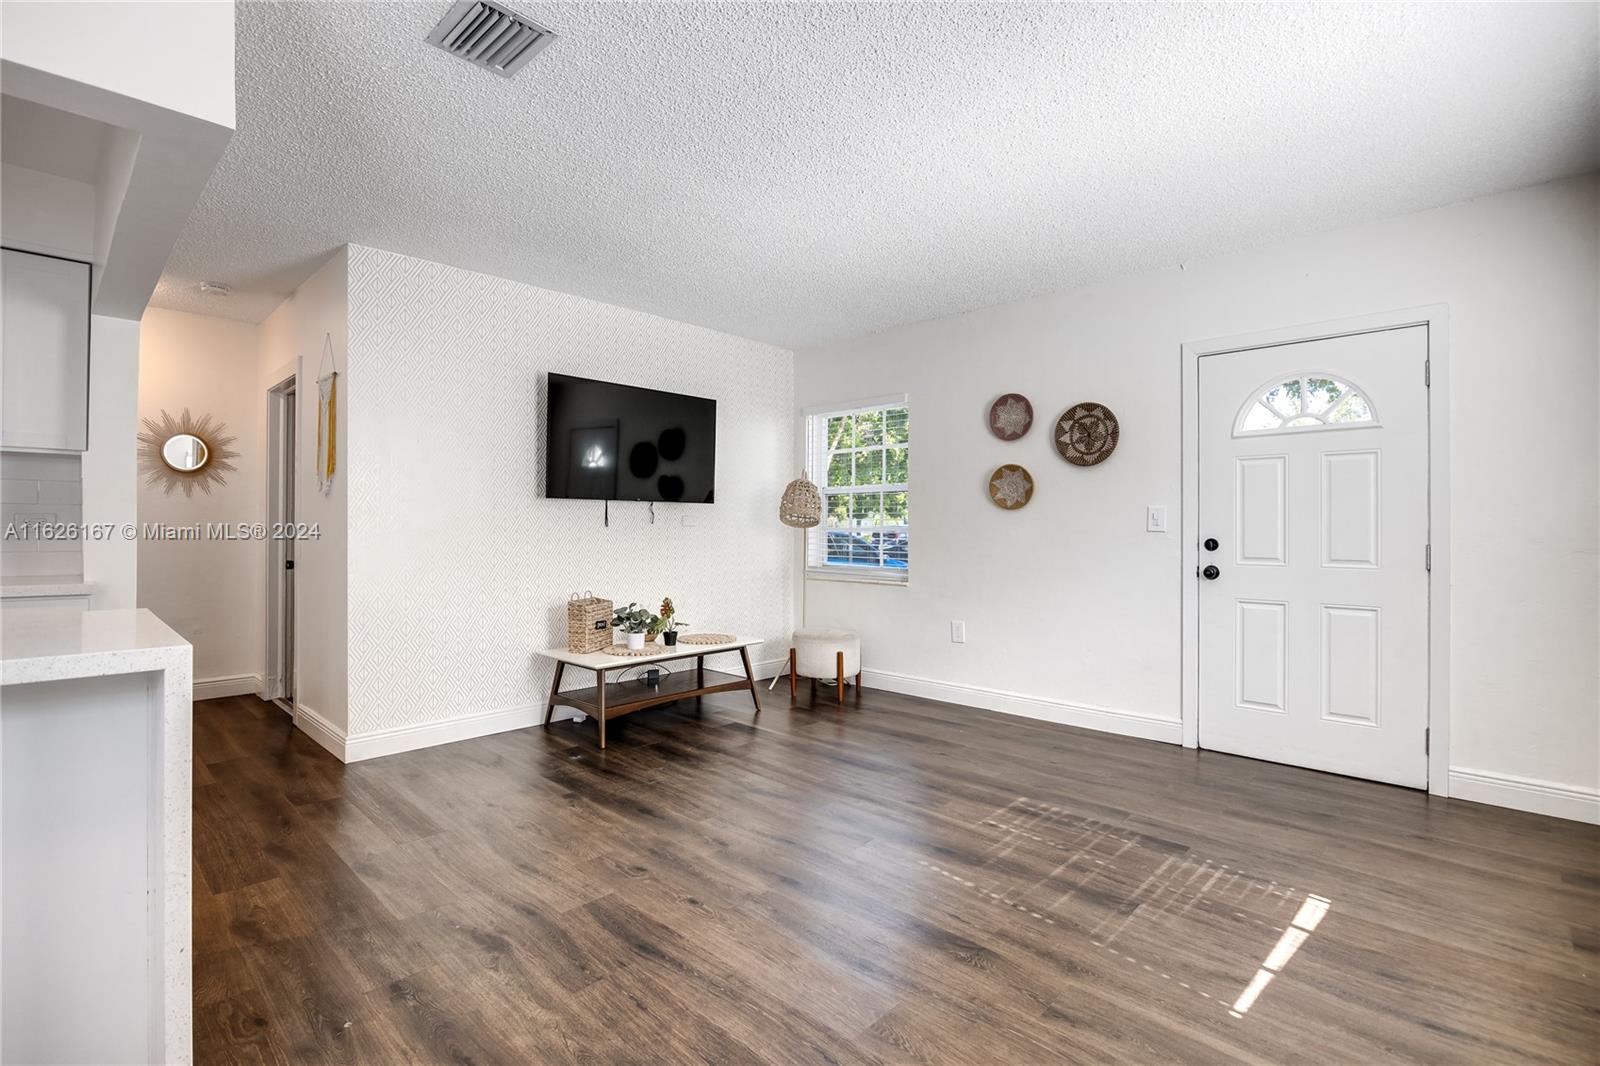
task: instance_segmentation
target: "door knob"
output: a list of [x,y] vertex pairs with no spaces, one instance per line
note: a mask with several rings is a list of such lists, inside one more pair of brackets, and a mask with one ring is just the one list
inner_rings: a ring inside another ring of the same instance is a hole
[[1213,538],[1207,538],[1203,543],[1204,549],[1209,552],[1218,550],[1219,545],[1218,539]]
[[1220,569],[1214,565],[1207,565],[1201,572],[1203,577],[1208,580],[1216,580],[1220,575]]

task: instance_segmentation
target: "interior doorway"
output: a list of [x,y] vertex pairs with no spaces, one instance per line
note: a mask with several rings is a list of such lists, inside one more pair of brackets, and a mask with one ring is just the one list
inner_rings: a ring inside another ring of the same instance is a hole
[[292,715],[295,701],[295,537],[274,535],[275,531],[293,530],[295,519],[295,482],[297,443],[297,377],[290,375],[268,390],[267,549],[267,675],[265,681],[266,696]]

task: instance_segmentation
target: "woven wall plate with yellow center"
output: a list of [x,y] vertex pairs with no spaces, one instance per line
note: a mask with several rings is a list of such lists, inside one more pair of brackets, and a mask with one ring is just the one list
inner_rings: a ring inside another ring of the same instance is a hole
[[1083,402],[1070,407],[1057,421],[1054,436],[1055,447],[1062,458],[1073,465],[1084,466],[1097,465],[1109,457],[1116,448],[1120,433],[1117,417],[1105,405],[1094,402]]
[[991,501],[1003,509],[1013,510],[1022,508],[1030,501],[1034,491],[1034,482],[1027,469],[1015,464],[1006,464],[997,468],[989,479],[988,490]]

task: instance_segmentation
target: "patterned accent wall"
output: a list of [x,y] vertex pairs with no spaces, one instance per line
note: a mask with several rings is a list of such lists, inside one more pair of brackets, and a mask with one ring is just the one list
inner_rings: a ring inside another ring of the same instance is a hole
[[[785,483],[795,475],[792,352],[594,301],[382,251],[351,245],[349,261],[349,364],[340,389],[347,392],[347,425],[340,426],[349,504],[349,735],[542,704],[552,669],[535,651],[565,644],[565,599],[576,590],[653,606],[669,594],[692,627],[765,638],[752,659],[773,662],[787,654],[794,538],[775,513]],[[656,504],[654,525],[645,503],[612,503],[607,529],[601,502],[544,499],[545,374],[558,372],[710,397],[718,400],[716,504]],[[731,670],[739,660],[731,656],[707,665]]]

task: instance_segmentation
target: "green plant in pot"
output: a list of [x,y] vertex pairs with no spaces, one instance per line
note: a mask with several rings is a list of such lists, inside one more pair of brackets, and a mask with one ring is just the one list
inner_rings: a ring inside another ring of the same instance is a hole
[[670,597],[665,597],[661,605],[659,619],[659,627],[664,645],[670,647],[675,646],[677,642],[677,630],[681,627],[687,628],[687,624],[680,621],[677,617],[675,607]]
[[658,617],[634,602],[630,602],[626,607],[615,609],[612,624],[613,629],[625,634],[628,647],[634,650],[643,649],[648,634],[658,631],[653,628],[661,621]]

